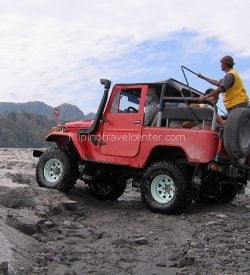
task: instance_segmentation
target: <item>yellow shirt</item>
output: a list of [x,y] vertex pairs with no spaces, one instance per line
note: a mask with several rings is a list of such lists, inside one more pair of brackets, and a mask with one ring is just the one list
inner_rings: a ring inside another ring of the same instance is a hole
[[244,87],[241,79],[239,75],[235,70],[231,69],[227,72],[234,75],[234,82],[233,86],[228,89],[224,94],[224,104],[227,110],[228,110],[234,107],[239,104],[248,102],[249,99],[246,91]]

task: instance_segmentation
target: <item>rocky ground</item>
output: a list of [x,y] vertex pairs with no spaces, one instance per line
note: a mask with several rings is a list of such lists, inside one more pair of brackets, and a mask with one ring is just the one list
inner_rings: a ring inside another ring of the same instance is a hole
[[37,160],[32,157],[32,151],[25,149],[0,149],[0,274],[56,274],[60,275],[91,274],[209,274],[250,274],[250,202],[248,194],[239,194],[231,204],[199,205],[194,203],[186,213],[181,215],[163,215],[150,212],[141,202],[139,191],[128,186],[124,195],[116,202],[102,202],[91,197],[86,186],[81,181],[67,194],[63,194],[55,190],[49,190],[38,187],[35,180],[35,168]]

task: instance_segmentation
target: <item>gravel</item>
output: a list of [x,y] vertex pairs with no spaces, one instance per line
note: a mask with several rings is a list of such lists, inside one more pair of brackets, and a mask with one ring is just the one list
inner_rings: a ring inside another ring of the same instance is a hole
[[[0,239],[1,246],[0,255],[0,274],[56,274],[60,275],[93,274],[238,274],[250,274],[250,211],[250,193],[248,188],[245,194],[239,194],[232,203],[222,204],[193,204],[187,212],[181,215],[164,215],[150,212],[143,204],[141,200],[139,190],[128,186],[123,196],[117,202],[99,201],[91,197],[85,184],[79,181],[69,193],[63,194],[55,190],[50,190],[38,187],[35,178],[35,168],[37,160],[33,158],[31,149],[9,149],[1,148],[0,153],[0,185],[4,186],[0,192]],[[26,196],[28,201],[22,200],[19,196]]]

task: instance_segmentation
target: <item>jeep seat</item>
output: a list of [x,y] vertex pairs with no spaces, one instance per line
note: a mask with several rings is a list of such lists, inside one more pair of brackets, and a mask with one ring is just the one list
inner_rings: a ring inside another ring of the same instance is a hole
[[195,107],[165,107],[163,111],[162,120],[167,122],[165,123],[166,127],[170,127],[170,122],[174,120],[175,121],[191,121],[195,122],[196,120],[200,123],[201,121],[203,126],[206,121],[212,121],[213,119],[214,112],[213,110],[209,108]]

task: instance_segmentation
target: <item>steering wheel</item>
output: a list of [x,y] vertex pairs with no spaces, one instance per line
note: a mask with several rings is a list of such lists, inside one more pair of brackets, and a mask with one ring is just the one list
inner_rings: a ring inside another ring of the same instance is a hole
[[139,111],[137,109],[131,106],[130,105],[127,109],[127,113],[136,113]]

